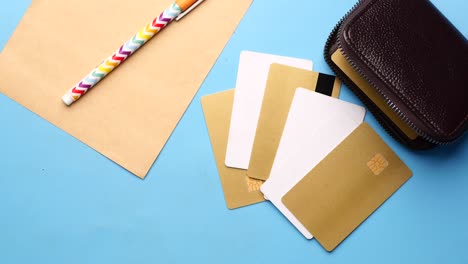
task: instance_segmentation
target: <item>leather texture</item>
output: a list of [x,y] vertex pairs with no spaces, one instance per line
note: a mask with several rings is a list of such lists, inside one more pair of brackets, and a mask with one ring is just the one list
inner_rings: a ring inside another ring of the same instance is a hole
[[463,135],[467,128],[468,112],[468,44],[466,39],[428,0],[363,0],[359,5],[342,23],[338,40],[344,52],[360,71],[389,101],[390,105],[412,123],[418,132],[431,141],[439,143],[446,143],[451,142]]

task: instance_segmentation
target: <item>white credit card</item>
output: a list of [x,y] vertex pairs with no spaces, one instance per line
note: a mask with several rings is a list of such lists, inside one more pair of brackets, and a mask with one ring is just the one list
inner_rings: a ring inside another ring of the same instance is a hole
[[312,235],[282,203],[283,196],[291,189],[337,146],[363,122],[365,111],[363,107],[346,102],[299,87],[296,91],[269,177],[267,181],[262,185],[261,190],[267,199],[271,201],[292,224],[308,239],[312,239]]
[[279,56],[247,51],[241,52],[234,98],[233,107],[230,125],[225,164],[229,167],[243,169],[248,169],[249,163],[254,141],[267,81],[269,71],[271,64],[275,63],[282,64],[307,70],[312,70],[313,65],[312,61],[308,60]]

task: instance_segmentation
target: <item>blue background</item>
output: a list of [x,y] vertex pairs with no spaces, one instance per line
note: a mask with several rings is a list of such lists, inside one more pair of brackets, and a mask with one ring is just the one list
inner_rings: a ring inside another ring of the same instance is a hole
[[[240,50],[249,50],[312,59],[318,72],[332,73],[322,57],[323,45],[333,26],[354,4],[354,0],[294,1],[255,0],[153,167],[146,180],[142,181],[80,142],[3,95],[0,98],[0,263],[264,263],[468,263],[467,247],[468,237],[468,144],[467,136],[458,144],[426,152],[412,152],[402,147],[385,134],[370,114],[365,118],[413,170],[414,177],[406,184],[332,253],[327,253],[317,242],[304,239],[269,202],[231,211],[226,208],[200,104],[201,96],[234,87]],[[4,46],[29,4],[27,0],[15,1],[4,0],[0,9],[0,49]],[[468,1],[433,0],[437,7],[467,36],[468,30]],[[345,86],[341,95],[342,99],[360,104]]]

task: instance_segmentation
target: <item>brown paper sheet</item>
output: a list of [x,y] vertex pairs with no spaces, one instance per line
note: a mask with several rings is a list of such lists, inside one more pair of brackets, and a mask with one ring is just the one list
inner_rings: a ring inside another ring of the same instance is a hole
[[126,1],[104,0],[34,0],[12,37],[0,55],[0,91],[6,95],[83,142],[139,177],[144,178],[214,63],[253,0],[207,0],[179,22],[174,22],[148,43],[71,107],[67,107],[60,101],[63,94],[138,31],[171,4],[174,0],[142,0]]
[[260,187],[263,181],[248,178],[246,170],[231,168],[227,167],[224,163],[227,147],[230,122],[234,97],[234,90],[229,90],[220,93],[204,96],[201,100],[213,150],[217,166],[220,179],[224,193],[226,204],[229,209],[233,209],[265,201],[264,197],[260,191]]
[[409,179],[412,175],[411,171],[367,123],[363,123],[354,131],[294,187],[283,197],[283,203],[298,219],[326,250],[331,251],[335,248],[355,229]]

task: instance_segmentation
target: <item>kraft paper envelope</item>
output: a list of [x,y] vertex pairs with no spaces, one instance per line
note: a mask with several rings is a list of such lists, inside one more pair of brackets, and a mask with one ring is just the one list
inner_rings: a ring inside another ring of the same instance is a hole
[[326,250],[331,251],[339,245],[343,240],[396,191],[412,176],[412,172],[385,143],[367,123],[363,123],[354,131],[282,198],[284,204],[315,237]]
[[221,183],[223,188],[226,204],[229,209],[233,209],[261,202],[265,200],[262,194],[259,190],[263,181],[252,179],[246,176],[246,170],[231,168],[227,167],[224,163],[226,152],[231,114],[234,97],[234,90],[227,91],[205,96],[201,100],[205,117],[216,162]]
[[294,186],[347,136],[362,123],[365,115],[365,108],[302,88],[298,88],[295,93],[283,132],[268,180],[261,187],[261,191],[273,204],[306,238],[311,239],[312,235],[295,217],[284,205],[281,199]]
[[298,87],[304,88],[337,98],[340,91],[341,82],[333,76],[279,64],[272,64],[270,68],[269,74],[262,105],[250,161],[247,173],[249,177],[266,181],[269,175],[289,111],[293,98],[295,92]]
[[[77,102],[70,107],[66,107],[61,100],[62,95],[101,62],[115,51],[128,39],[172,4],[174,0],[141,0],[127,1],[105,0],[34,0],[12,37],[0,55],[0,91],[53,124],[80,140],[141,178],[145,176],[201,84],[253,0],[210,0],[205,2],[180,21],[171,24]],[[80,165],[71,163],[71,167]]]

